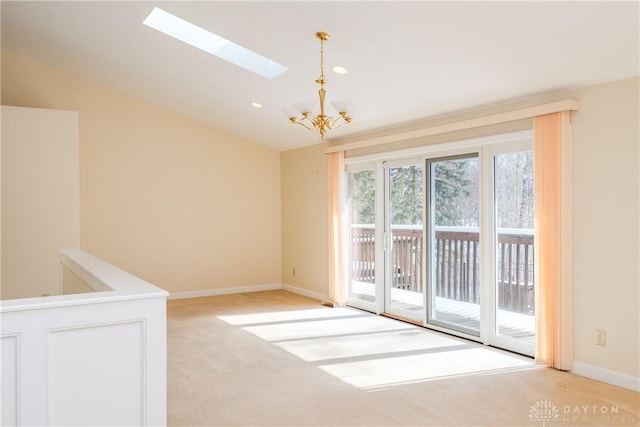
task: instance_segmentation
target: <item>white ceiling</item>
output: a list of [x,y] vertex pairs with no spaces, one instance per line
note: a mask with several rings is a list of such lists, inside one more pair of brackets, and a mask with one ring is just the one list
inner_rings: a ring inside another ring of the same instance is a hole
[[[158,104],[250,140],[280,150],[317,144],[320,136],[299,126],[288,126],[282,108],[316,97],[319,71],[319,44],[314,32],[323,30],[333,36],[325,46],[327,101],[352,100],[356,106],[352,112],[355,124],[330,132],[329,137],[344,136],[498,102],[522,98],[557,89],[579,87],[639,75],[639,2],[387,2],[277,2],[147,1],[125,2],[17,2],[1,1],[2,46],[83,75],[147,101]],[[269,81],[141,24],[155,5],[285,65],[290,70]],[[330,66],[340,64],[351,71],[343,76],[330,72]],[[254,100],[265,106],[260,111],[249,105]]]

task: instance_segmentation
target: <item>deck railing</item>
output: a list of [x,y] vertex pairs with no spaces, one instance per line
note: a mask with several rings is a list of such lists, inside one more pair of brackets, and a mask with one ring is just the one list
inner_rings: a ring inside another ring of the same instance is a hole
[[[436,296],[465,302],[480,303],[480,267],[479,234],[477,229],[450,227],[437,227],[435,234],[435,282]],[[534,314],[534,295],[533,278],[534,270],[533,233],[529,230],[499,229],[498,238],[497,258],[498,308],[530,315]],[[392,287],[423,293],[422,258],[424,241],[422,229],[401,226],[392,228]],[[352,227],[351,242],[351,278],[360,282],[375,283],[375,230],[373,226],[359,225]]]

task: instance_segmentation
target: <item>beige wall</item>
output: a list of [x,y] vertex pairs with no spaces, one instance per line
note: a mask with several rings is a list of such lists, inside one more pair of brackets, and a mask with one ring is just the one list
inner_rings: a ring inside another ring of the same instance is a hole
[[226,134],[162,108],[156,107],[77,76],[4,50],[2,56],[2,104],[78,111],[80,127],[80,216],[82,249],[167,290],[174,292],[280,283],[280,161],[278,152]]
[[59,249],[80,246],[78,147],[78,116],[77,112],[11,107],[2,106],[2,170],[1,177],[2,199],[1,279],[0,296],[4,299],[39,297],[45,295],[56,295],[60,293],[59,274]]
[[[638,105],[639,79],[634,78],[570,91],[564,91],[512,103],[507,106],[491,106],[483,111],[487,114],[572,97],[580,99],[580,111],[573,116],[573,211],[574,324],[574,341],[575,361],[591,366],[636,378],[640,377],[640,304],[639,239],[640,201],[639,146],[640,110]],[[320,214],[326,210],[326,182],[312,181],[314,171],[325,165],[325,156],[319,145],[282,154],[283,222],[283,281],[295,280],[288,272],[295,263],[305,259],[324,260],[328,241],[326,233],[310,233],[304,228],[308,224],[320,224]],[[313,266],[315,276],[301,276],[295,281],[300,286],[327,293],[327,266]],[[482,115],[481,109],[431,122],[446,122]],[[595,346],[595,329],[607,330],[607,347]],[[451,140],[448,136],[424,139],[425,144]],[[463,137],[481,136],[484,132],[481,128],[475,136],[466,131]],[[416,141],[409,141],[403,146],[412,147],[417,145]],[[393,149],[401,148],[402,144],[394,144]]]
[[61,264],[62,274],[62,294],[66,295],[71,294],[86,293],[95,292],[95,290],[87,283],[66,266]]
[[[638,97],[640,80],[636,78],[579,89],[575,93],[580,102],[580,111],[573,116],[573,210],[574,316],[575,325],[574,344],[576,361],[640,378],[640,320],[639,227],[640,211],[639,207],[640,111]],[[607,330],[607,347],[600,347],[595,345],[595,329]]]
[[[324,144],[317,144],[310,147],[287,151],[281,154],[282,229],[282,283],[302,288],[328,296],[328,203],[327,164]],[[295,267],[295,276],[292,274]]]

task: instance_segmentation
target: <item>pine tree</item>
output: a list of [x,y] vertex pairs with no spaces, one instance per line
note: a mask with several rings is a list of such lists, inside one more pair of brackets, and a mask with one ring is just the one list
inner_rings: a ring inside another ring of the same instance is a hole
[[348,175],[349,196],[351,217],[351,224],[375,224],[375,175],[373,170],[364,170],[352,173]]
[[[478,227],[479,211],[479,166],[477,157],[465,157],[431,162],[432,181],[435,222],[436,226],[467,227]],[[495,165],[495,180],[498,227],[533,229],[533,156],[531,152],[521,152],[496,156]],[[425,169],[421,163],[416,165],[389,168],[389,187],[391,214],[391,224],[396,225],[421,225],[423,221]],[[348,173],[351,224],[372,224],[376,223],[375,212],[375,173],[372,169]]]
[[423,205],[424,167],[419,165],[390,168],[389,173],[391,204],[391,223],[395,225],[421,225],[423,217]]
[[432,175],[434,191],[435,222],[436,226],[477,226],[478,210],[477,201],[478,197],[477,174],[477,158],[462,158],[432,163]]

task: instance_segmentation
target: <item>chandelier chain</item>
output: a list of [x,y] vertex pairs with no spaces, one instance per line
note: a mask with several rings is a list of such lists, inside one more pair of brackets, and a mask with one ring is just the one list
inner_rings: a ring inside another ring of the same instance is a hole
[[320,49],[320,75],[319,79],[323,81],[324,82],[325,81],[324,68],[324,51],[323,47],[324,45],[324,41],[321,37],[320,40],[321,44]]

